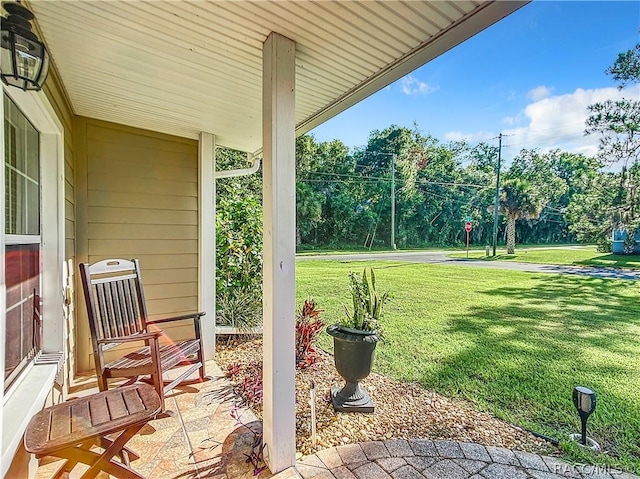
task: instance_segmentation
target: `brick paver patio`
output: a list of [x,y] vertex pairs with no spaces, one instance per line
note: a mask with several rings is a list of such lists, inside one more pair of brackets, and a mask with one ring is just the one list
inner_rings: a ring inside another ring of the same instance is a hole
[[277,475],[273,479],[445,479],[560,479],[565,478],[588,479],[640,479],[638,476],[602,467],[586,465],[571,465],[557,458],[501,448],[469,443],[420,439],[408,440],[392,439],[385,441],[374,441],[331,448],[303,458],[291,469]]

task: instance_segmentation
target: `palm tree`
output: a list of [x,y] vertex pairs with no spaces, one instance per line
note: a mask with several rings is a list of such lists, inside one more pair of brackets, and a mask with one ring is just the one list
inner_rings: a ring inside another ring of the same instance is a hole
[[538,218],[543,208],[543,200],[542,196],[530,182],[524,179],[516,177],[506,178],[503,184],[500,199],[500,207],[499,211],[507,216],[507,254],[514,254],[516,236],[515,227],[517,219],[534,219]]

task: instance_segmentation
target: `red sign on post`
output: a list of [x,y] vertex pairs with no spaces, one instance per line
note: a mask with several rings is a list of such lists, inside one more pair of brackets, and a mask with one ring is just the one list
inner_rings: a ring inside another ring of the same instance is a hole
[[472,230],[472,223],[470,222],[466,222],[465,224],[466,238],[467,242],[466,255],[467,259],[469,255],[469,247],[470,233]]

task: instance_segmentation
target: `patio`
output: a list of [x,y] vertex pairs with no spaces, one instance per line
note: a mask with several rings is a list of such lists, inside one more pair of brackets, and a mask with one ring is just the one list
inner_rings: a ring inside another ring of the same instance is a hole
[[[456,441],[420,439],[392,439],[343,445],[319,450],[316,454],[299,456],[295,466],[274,475],[266,468],[257,474],[247,458],[263,425],[247,407],[238,407],[239,400],[222,371],[214,361],[209,361],[206,367],[212,381],[177,387],[167,398],[167,407],[174,412],[173,416],[150,421],[128,444],[141,458],[131,463],[133,468],[146,477],[156,479],[197,479],[201,478],[230,479],[268,478],[283,479],[375,479],[380,478],[475,479],[516,478],[557,479],[568,477],[582,479],[638,479],[638,476],[588,465],[571,465],[555,457],[546,456],[499,447]],[[50,479],[62,466],[62,460],[48,461],[44,458],[36,473],[36,479]],[[78,382],[69,398],[76,398],[97,392],[94,377],[87,377]],[[70,479],[78,478],[87,468],[79,464],[70,475]],[[97,477],[109,477],[103,473]]]
[[[173,416],[152,420],[127,445],[141,457],[132,463],[132,467],[146,477],[157,479],[210,477],[215,478],[254,478],[253,466],[246,462],[246,455],[251,451],[255,436],[254,431],[259,434],[263,426],[248,408],[236,407],[238,401],[224,375],[214,361],[208,361],[206,367],[213,380],[178,387],[167,396],[167,408],[173,412]],[[77,398],[98,392],[94,376],[78,380],[76,388],[72,387],[69,399]],[[63,464],[62,460],[48,461],[44,459],[38,469],[36,479],[47,479],[52,477]],[[71,479],[78,477],[86,470],[87,466],[79,465],[70,474]],[[258,477],[272,477],[268,469]]]

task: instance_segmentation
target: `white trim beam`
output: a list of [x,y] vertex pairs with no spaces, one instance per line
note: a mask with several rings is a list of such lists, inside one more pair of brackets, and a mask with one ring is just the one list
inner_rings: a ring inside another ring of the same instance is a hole
[[307,117],[296,125],[297,136],[300,136],[341,113],[359,102],[446,52],[529,3],[532,0],[521,0],[499,1],[494,0],[481,3],[478,7],[406,53],[330,102],[324,107]]
[[295,237],[295,42],[273,31],[265,41],[263,47],[263,198],[264,213],[263,228],[264,241],[263,286],[263,434],[265,445],[265,459],[271,471],[276,473],[294,465],[295,459]]
[[198,177],[199,192],[198,196],[199,210],[199,265],[198,272],[199,278],[198,309],[206,313],[201,324],[202,346],[205,360],[212,360],[215,355],[215,332],[216,308],[215,299],[216,295],[215,284],[215,246],[215,155],[216,139],[212,133],[201,132],[199,136],[199,154]]

